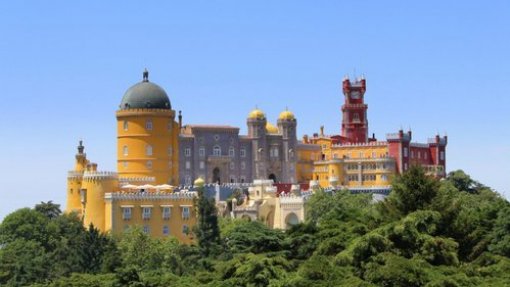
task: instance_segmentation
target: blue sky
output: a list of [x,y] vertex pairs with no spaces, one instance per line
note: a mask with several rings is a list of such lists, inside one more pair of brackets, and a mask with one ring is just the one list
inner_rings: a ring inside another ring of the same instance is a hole
[[477,1],[135,1],[5,1],[0,4],[0,99],[2,110],[0,114],[0,219],[16,209],[49,200],[65,205],[66,172],[73,167],[77,142],[82,137],[89,158],[105,170],[115,170],[116,136],[114,114],[126,89],[141,79],[143,67],[149,68],[151,80],[164,88],[169,95],[174,109],[182,110],[185,123],[228,124],[241,127],[244,134],[246,116],[257,104],[273,122],[286,106],[298,116],[298,135],[316,133],[322,124],[329,134],[340,133],[340,109],[343,99],[339,85],[344,75],[366,75],[368,89],[366,95],[370,133],[383,140],[386,133],[412,128],[414,141],[422,142],[437,133],[448,134],[447,170],[462,169],[478,180],[509,197],[508,178],[510,171],[510,82],[508,78],[510,74],[510,1],[490,1]]

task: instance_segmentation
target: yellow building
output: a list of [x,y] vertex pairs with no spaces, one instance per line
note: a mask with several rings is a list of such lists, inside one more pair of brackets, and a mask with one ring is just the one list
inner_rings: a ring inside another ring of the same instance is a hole
[[148,71],[145,71],[141,82],[128,89],[123,98],[119,109],[116,114],[117,120],[117,166],[118,172],[98,171],[97,164],[91,162],[87,159],[82,142],[80,141],[74,170],[70,171],[68,175],[67,212],[76,212],[83,220],[85,226],[92,224],[102,231],[120,233],[130,226],[139,226],[147,233],[155,237],[174,236],[182,242],[189,243],[193,240],[190,230],[197,223],[193,205],[197,193],[190,191],[172,192],[172,185],[178,184],[179,156],[178,149],[179,125],[175,120],[175,111],[171,109],[170,101],[166,93],[161,87],[148,81]]

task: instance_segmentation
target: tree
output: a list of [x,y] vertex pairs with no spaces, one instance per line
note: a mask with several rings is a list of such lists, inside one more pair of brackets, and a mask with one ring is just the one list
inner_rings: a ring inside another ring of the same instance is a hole
[[212,253],[219,253],[220,239],[220,232],[218,222],[218,216],[215,201],[214,199],[208,199],[205,194],[203,182],[196,182],[198,195],[198,199],[196,203],[198,214],[198,224],[196,225],[195,232],[201,252],[204,256],[208,256]]
[[47,202],[42,202],[39,204],[35,205],[35,210],[41,213],[47,217],[48,219],[52,219],[56,218],[63,213],[61,212],[60,208],[60,205],[56,204],[54,204],[51,200]]

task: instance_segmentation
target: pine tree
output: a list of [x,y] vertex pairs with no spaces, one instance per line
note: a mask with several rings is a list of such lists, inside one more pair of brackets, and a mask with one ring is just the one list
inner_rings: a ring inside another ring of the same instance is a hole
[[200,249],[203,255],[207,257],[219,250],[220,242],[220,232],[218,222],[218,217],[216,205],[214,199],[208,199],[205,193],[204,181],[200,178],[195,181],[195,185],[197,189],[198,197],[197,201],[195,205],[198,213],[198,223],[196,227],[195,232]]

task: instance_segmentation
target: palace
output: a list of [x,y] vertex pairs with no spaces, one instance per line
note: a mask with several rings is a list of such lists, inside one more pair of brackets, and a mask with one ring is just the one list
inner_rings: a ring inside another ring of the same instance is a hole
[[[240,135],[238,127],[219,125],[183,125],[181,111],[177,116],[164,89],[149,81],[149,74],[145,69],[142,80],[127,90],[116,113],[117,125],[117,172],[98,171],[97,164],[88,160],[80,140],[74,170],[70,171],[67,178],[67,211],[77,213],[86,225],[93,224],[101,230],[119,233],[133,225],[140,225],[146,233],[160,237],[172,235],[182,242],[190,242],[194,239],[190,230],[195,224],[194,200],[196,196],[192,183],[206,186],[209,195],[214,193],[221,210],[227,215],[261,220],[272,228],[285,228],[304,219],[304,203],[313,188],[345,188],[355,192],[365,192],[384,195],[390,191],[390,180],[393,175],[404,172],[412,165],[423,165],[429,173],[439,177],[445,176],[447,137],[436,136],[426,143],[412,143],[412,131],[388,134],[384,142],[368,136],[367,106],[364,101],[366,82],[363,77],[352,82],[347,78],[343,80],[342,87],[345,100],[342,110],[341,135],[325,135],[323,126],[319,133],[297,139],[297,119],[291,111],[285,110],[280,113],[275,125],[270,122],[263,111],[255,109],[247,115],[248,135]],[[233,201],[229,206],[220,195],[220,191],[231,194],[236,190],[245,190],[241,202]]]

